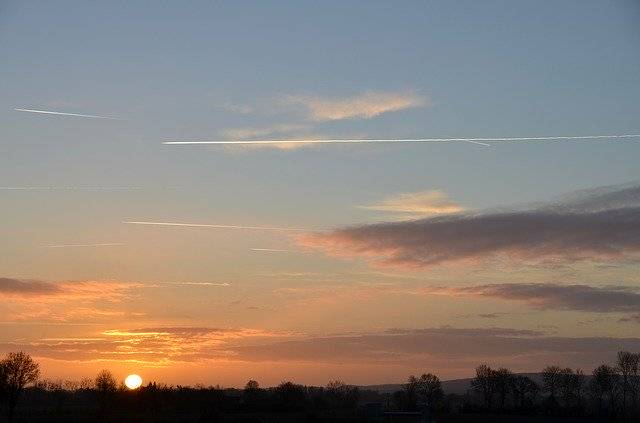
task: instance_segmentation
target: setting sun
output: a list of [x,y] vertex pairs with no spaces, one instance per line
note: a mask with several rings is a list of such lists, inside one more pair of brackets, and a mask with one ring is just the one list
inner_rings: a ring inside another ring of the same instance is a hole
[[124,382],[128,389],[134,390],[135,389],[139,388],[142,384],[142,379],[139,375],[135,374],[130,374],[132,375],[127,376]]

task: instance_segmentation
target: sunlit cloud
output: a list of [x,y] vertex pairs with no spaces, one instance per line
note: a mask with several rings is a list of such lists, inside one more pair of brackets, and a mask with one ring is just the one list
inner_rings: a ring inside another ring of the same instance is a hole
[[65,298],[94,298],[98,297],[121,298],[125,292],[131,289],[142,287],[141,284],[110,281],[75,281],[49,282],[25,279],[5,278],[0,278],[0,295],[29,297],[34,296]]
[[296,124],[280,124],[271,126],[261,127],[228,128],[220,132],[224,138],[241,140],[269,136],[275,134],[279,134],[302,131],[309,129],[308,125]]
[[[545,262],[610,261],[637,260],[640,249],[640,203],[633,194],[639,192],[640,186],[619,188],[608,188],[609,194],[588,195],[581,201],[592,203],[591,207],[597,207],[597,211],[572,208],[575,200],[566,207],[557,204],[526,210],[504,212],[462,213],[401,222],[388,222],[344,228],[327,233],[310,233],[298,237],[299,244],[307,248],[318,249],[339,257],[363,257],[380,265],[407,268],[424,268],[445,263],[464,262],[475,263],[495,259],[501,259],[507,262],[520,262],[541,263]],[[617,202],[609,206],[605,200],[621,193],[627,198],[627,204],[621,208]]]
[[368,119],[390,112],[400,111],[405,109],[431,105],[430,99],[411,92],[391,92],[369,91],[361,94],[339,98],[333,98],[313,96],[286,96],[283,101],[287,104],[304,108],[308,119],[315,121],[328,121],[357,118]]
[[142,284],[114,281],[68,281],[52,282],[26,279],[6,278],[0,278],[0,299],[3,299],[4,317],[7,321],[19,322],[28,321],[66,322],[81,321],[85,322],[96,319],[108,319],[120,316],[133,316],[135,312],[122,310],[118,305],[133,297],[136,290],[143,288]]
[[355,363],[373,365],[403,364],[412,366],[435,365],[464,368],[470,374],[478,362],[498,363],[514,366],[515,371],[534,370],[550,362],[562,364],[567,363],[585,368],[591,368],[608,359],[621,349],[636,350],[640,349],[640,338],[586,337],[570,337],[550,336],[540,331],[504,328],[456,328],[396,329],[374,332],[357,332],[329,335],[269,331],[254,329],[234,329],[199,327],[150,327],[137,329],[110,329],[84,336],[44,338],[28,342],[22,341],[0,343],[0,351],[21,349],[35,356],[73,362],[94,362],[99,361],[134,362],[146,367],[166,367],[181,363],[205,364],[220,361],[273,363],[277,362],[298,363]]
[[45,110],[28,109],[22,108],[14,108],[15,111],[25,112],[39,114],[53,115],[75,117],[88,118],[105,119],[114,120],[118,120],[121,118],[114,117],[94,115],[84,114],[71,113],[55,111]]
[[293,335],[288,332],[279,332],[247,328],[236,329],[181,326],[173,327],[152,327],[136,329],[109,329],[83,337],[68,337],[44,338],[28,342],[7,342],[0,345],[0,350],[4,351],[19,348],[29,352],[35,356],[77,362],[109,361],[126,362],[136,362],[148,367],[163,367],[186,362],[201,362],[214,359],[228,359],[238,355],[234,348],[247,343],[262,343],[272,339],[285,338]]
[[443,191],[439,190],[426,191],[398,194],[371,205],[359,206],[363,209],[386,212],[403,215],[403,217],[420,217],[445,214],[457,213],[463,211],[463,207],[449,198]]

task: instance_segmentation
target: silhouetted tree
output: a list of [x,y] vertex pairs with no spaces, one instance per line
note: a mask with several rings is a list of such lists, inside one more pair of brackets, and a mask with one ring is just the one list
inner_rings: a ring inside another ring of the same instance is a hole
[[332,406],[336,408],[354,408],[357,403],[359,396],[358,388],[354,386],[350,386],[339,380],[332,380],[327,384],[326,390],[327,398]]
[[304,386],[287,381],[288,382],[283,382],[275,388],[275,394],[280,404],[284,409],[291,410],[300,409],[304,407],[306,402],[306,390]]
[[557,395],[560,387],[561,381],[561,375],[562,369],[557,366],[549,366],[542,369],[542,374],[543,390],[549,393],[549,401],[552,407],[555,407],[557,404]]
[[430,408],[434,409],[444,396],[440,379],[436,375],[429,373],[420,376],[417,380],[417,393],[420,399]]
[[40,372],[38,363],[33,360],[28,354],[21,351],[16,353],[14,352],[8,353],[6,357],[0,362],[1,374],[8,404],[8,410],[9,420],[12,421],[14,412],[19,398],[25,386],[36,382],[39,376]]
[[110,403],[112,400],[117,389],[117,384],[116,380],[113,375],[109,370],[104,369],[99,372],[95,379],[95,388],[98,394],[98,398],[102,412],[108,408]]
[[491,377],[494,389],[498,396],[500,401],[500,408],[504,411],[506,404],[506,399],[512,386],[513,373],[508,369],[504,368],[500,368],[491,372]]
[[604,406],[604,401],[607,397],[609,400],[609,414],[615,414],[615,396],[616,372],[614,368],[605,364],[595,368],[592,374],[590,385],[591,394],[597,402],[598,413],[603,416]]
[[402,395],[397,395],[396,401],[398,408],[406,410],[413,410],[417,409],[418,397],[419,393],[419,384],[418,380],[415,376],[411,375],[408,379],[404,387]]
[[257,381],[253,380],[249,380],[245,385],[244,389],[246,390],[244,391],[250,390],[248,391],[255,390],[253,391],[260,389],[259,384]]
[[494,387],[493,370],[488,366],[483,364],[476,368],[476,376],[471,382],[472,388],[482,396],[485,408],[490,409],[492,408],[492,401],[494,393]]
[[626,351],[619,351],[617,357],[616,368],[620,375],[621,381],[621,391],[622,411],[623,415],[627,415],[627,398],[631,396],[632,402],[632,409],[634,413],[636,411],[637,397],[637,381],[633,379],[637,379],[639,370],[640,354],[636,354]]
[[537,395],[540,389],[536,383],[528,377],[523,375],[515,375],[512,379],[512,394],[514,403],[518,408],[523,409],[531,407],[534,403]]
[[585,378],[583,373],[579,368],[575,372],[570,368],[560,369],[559,378],[559,390],[564,406],[567,410],[571,410],[573,408],[580,408],[582,401],[582,396]]
[[260,398],[262,391],[260,387],[258,382],[254,380],[249,380],[245,385],[243,393],[243,400],[244,404],[250,408],[256,407],[258,401]]

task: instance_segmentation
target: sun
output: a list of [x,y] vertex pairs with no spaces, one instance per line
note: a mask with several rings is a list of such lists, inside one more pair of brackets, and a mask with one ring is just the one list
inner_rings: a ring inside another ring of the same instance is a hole
[[126,377],[124,382],[127,388],[131,390],[134,390],[138,388],[142,385],[142,379],[139,375],[135,374],[131,374]]

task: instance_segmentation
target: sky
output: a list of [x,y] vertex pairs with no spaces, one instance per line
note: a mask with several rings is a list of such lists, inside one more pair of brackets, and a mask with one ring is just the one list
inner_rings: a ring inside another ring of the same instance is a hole
[[[413,374],[430,371],[445,379],[470,376],[480,362],[530,372],[552,364],[590,369],[613,360],[618,349],[640,350],[640,137],[588,139],[579,137],[640,134],[640,6],[633,0],[488,1],[164,2],[4,1],[0,5],[0,128],[0,352],[24,350],[40,361],[45,378],[81,379],[108,367],[120,378],[132,373],[167,383],[241,386],[250,378],[268,386],[287,380],[320,385],[335,377],[354,384],[398,382]],[[385,139],[385,143],[216,145],[165,143],[205,141],[295,141]],[[556,137],[576,139],[465,142],[407,143],[402,139]]]

